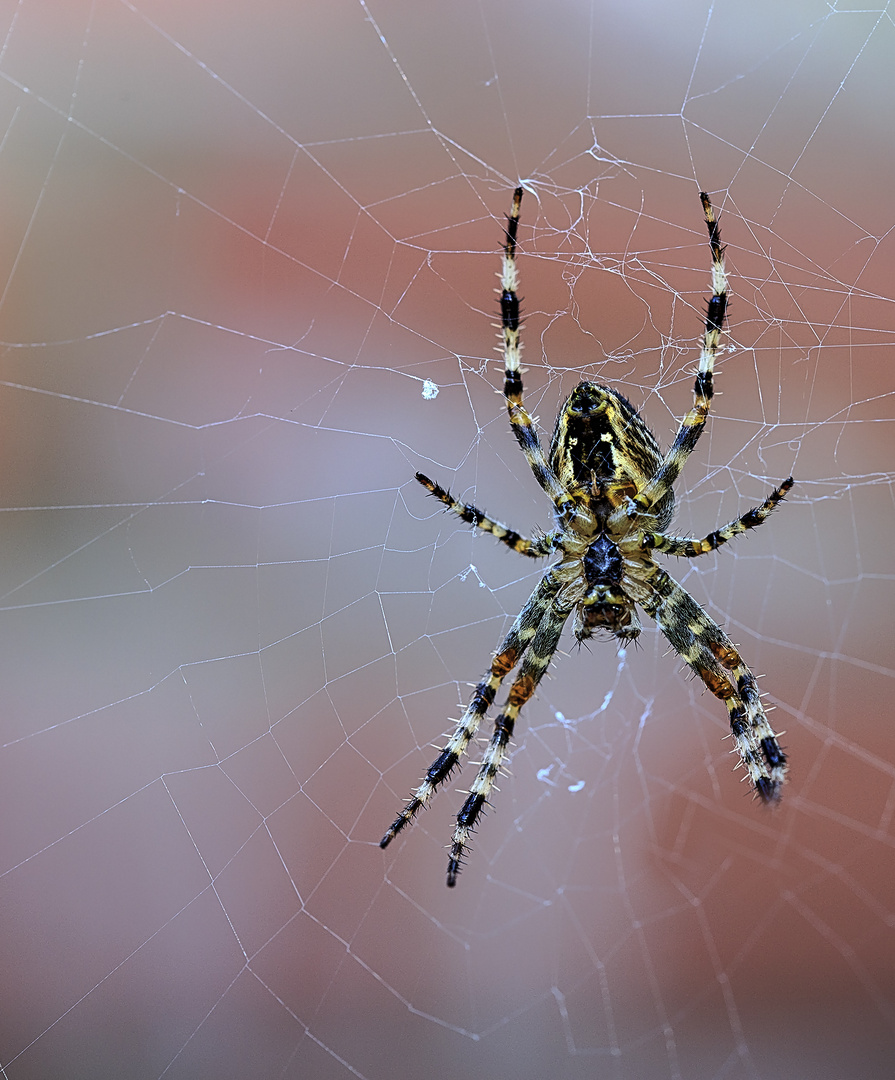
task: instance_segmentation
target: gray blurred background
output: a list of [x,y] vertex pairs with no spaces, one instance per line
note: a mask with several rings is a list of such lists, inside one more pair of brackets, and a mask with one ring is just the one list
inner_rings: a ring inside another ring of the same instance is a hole
[[[179,2],[28,1],[0,6],[0,211],[3,263],[0,338],[0,635],[0,896],[0,1060],[5,1078],[273,1077],[762,1078],[889,1077],[894,1046],[892,612],[893,93],[891,19],[855,5],[688,3]],[[385,854],[376,845],[536,580],[538,569],[440,513],[411,477],[419,468],[524,533],[550,525],[550,512],[507,428],[493,325],[502,218],[520,179],[528,185],[520,231],[527,403],[549,433],[559,402],[582,376],[612,382],[642,410],[664,446],[688,407],[710,265],[697,191],[708,189],[720,211],[733,296],[711,424],[685,471],[675,531],[699,537],[753,505],[792,472],[794,494],[762,530],[699,562],[668,567],[729,631],[762,683],[792,762],[791,783],[777,813],[753,804],[731,768],[724,707],[688,677],[652,626],[623,659],[606,643],[565,651],[520,722],[512,764],[455,891],[444,888],[445,848],[469,768]]]

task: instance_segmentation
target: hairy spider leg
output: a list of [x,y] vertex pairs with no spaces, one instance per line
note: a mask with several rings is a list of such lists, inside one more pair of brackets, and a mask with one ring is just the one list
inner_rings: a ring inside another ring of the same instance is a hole
[[553,551],[553,545],[556,534],[552,533],[529,539],[491,518],[471,504],[458,502],[450,492],[418,471],[414,476],[431,494],[465,522],[492,534],[495,538],[516,552],[534,558],[541,558]]
[[548,571],[535,588],[492,660],[489,672],[476,687],[469,704],[439,755],[426,772],[422,782],[381,840],[380,847],[385,848],[406,825],[410,824],[418,811],[426,805],[441,783],[448,779],[474,736],[483,717],[492,703],[504,678],[518,663],[535,638],[546,612],[552,604],[561,585]]
[[496,778],[500,773],[519,712],[530,699],[547,669],[559,643],[561,633],[571,609],[544,608],[542,617],[518,672],[510,688],[506,705],[495,721],[492,736],[467,798],[458,814],[447,870],[447,886],[454,886],[478,819],[487,804]]
[[782,500],[795,483],[793,477],[789,477],[774,490],[760,506],[751,509],[737,519],[710,533],[702,539],[679,537],[670,537],[658,532],[648,532],[643,535],[641,543],[643,548],[661,551],[667,554],[692,558],[715,550],[735,537],[762,524]]
[[517,187],[515,191],[505,233],[504,253],[500,278],[501,282],[500,295],[502,348],[505,367],[504,393],[507,404],[511,428],[537,481],[556,507],[559,519],[575,515],[575,501],[564,487],[551,467],[544,453],[532,418],[523,405],[523,386],[520,366],[521,344],[521,326],[516,259],[517,234],[523,187]]
[[694,388],[694,404],[682,420],[675,438],[656,473],[644,490],[635,497],[634,501],[640,510],[648,510],[663,498],[677,479],[687,459],[694,449],[705,426],[712,402],[714,361],[720,344],[728,302],[728,286],[724,263],[724,248],[721,243],[720,231],[708,193],[699,192],[709,235],[712,258],[712,295],[708,303],[704,335]]
[[655,565],[649,594],[640,599],[641,606],[652,617],[675,650],[696,673],[711,692],[726,704],[736,749],[757,793],[764,802],[775,802],[780,796],[786,773],[786,759],[762,706],[755,678],[728,637],[708,616],[688,593],[662,569]]

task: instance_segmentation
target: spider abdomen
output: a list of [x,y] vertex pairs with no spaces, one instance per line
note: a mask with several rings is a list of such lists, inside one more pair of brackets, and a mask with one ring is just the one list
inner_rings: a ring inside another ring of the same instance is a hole
[[[602,501],[607,494],[619,496],[625,492],[629,498],[645,488],[657,472],[663,459],[656,439],[631,402],[616,390],[598,383],[583,381],[575,387],[560,409],[551,443],[550,460],[553,470],[566,488],[590,496],[593,509],[601,515],[609,508]],[[670,489],[651,507],[659,527],[664,528],[670,522],[675,497]],[[612,507],[620,505],[618,497],[610,497]]]

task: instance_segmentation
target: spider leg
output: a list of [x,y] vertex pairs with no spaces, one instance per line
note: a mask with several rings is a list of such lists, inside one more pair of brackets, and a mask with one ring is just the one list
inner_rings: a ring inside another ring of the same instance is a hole
[[517,675],[510,688],[506,705],[495,721],[493,732],[482,762],[465,801],[458,815],[447,870],[447,886],[454,886],[479,816],[487,804],[496,778],[500,772],[519,712],[534,693],[539,682],[546,671],[558,645],[563,627],[570,612],[563,609],[545,608],[539,624]]
[[385,848],[404,827],[411,823],[419,809],[426,805],[441,783],[448,779],[477,731],[481,720],[490,706],[504,678],[517,664],[534,639],[547,611],[561,586],[549,570],[538,584],[518,616],[492,660],[489,672],[476,687],[468,706],[438,756],[429,768],[422,782],[381,840],[380,847]]
[[671,537],[655,532],[645,533],[642,538],[642,548],[658,550],[673,556],[696,557],[716,549],[741,534],[762,524],[794,485],[793,477],[789,477],[776,488],[760,506],[752,508],[743,515],[719,529],[712,532],[702,539]]
[[516,552],[535,558],[540,558],[552,552],[555,534],[548,534],[530,539],[523,537],[515,531],[492,519],[473,505],[461,503],[452,496],[450,492],[418,471],[415,478],[434,496],[464,521],[492,534],[497,539]]
[[524,407],[522,378],[520,369],[521,335],[520,302],[518,296],[518,274],[516,264],[516,241],[523,188],[519,186],[514,192],[513,204],[505,232],[504,254],[500,279],[501,336],[505,368],[504,394],[506,399],[511,428],[538,483],[554,503],[560,516],[574,514],[575,503],[550,466],[542,448],[532,417]]
[[687,592],[664,571],[657,567],[651,581],[652,593],[641,600],[642,606],[656,622],[675,650],[698,675],[713,694],[725,702],[729,712],[731,729],[738,753],[758,795],[765,802],[774,802],[779,798],[786,774],[786,758],[764,711],[755,678],[728,637],[707,615]]
[[724,326],[728,300],[728,288],[724,262],[724,248],[721,243],[719,226],[708,194],[701,191],[700,195],[708,231],[712,256],[712,295],[708,303],[703,341],[694,388],[694,405],[682,420],[675,438],[660,466],[648,484],[633,500],[641,510],[648,510],[665,496],[676,480],[687,459],[694,449],[705,426],[713,396],[713,377],[714,363]]

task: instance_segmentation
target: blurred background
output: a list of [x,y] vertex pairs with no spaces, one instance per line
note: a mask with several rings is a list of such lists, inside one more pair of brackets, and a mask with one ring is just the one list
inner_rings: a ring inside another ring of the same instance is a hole
[[[0,4],[0,564],[3,676],[0,685],[0,1074],[7,1078],[351,1077],[794,1078],[889,1077],[895,1043],[893,634],[892,364],[895,255],[892,17],[851,3],[710,3],[305,1],[24,0]],[[625,657],[604,641],[579,650],[570,639],[519,725],[511,764],[456,889],[444,888],[445,851],[469,767],[385,853],[377,843],[463,705],[540,569],[441,513],[412,478],[418,468],[525,534],[551,525],[551,512],[508,431],[494,327],[502,220],[517,182],[526,184],[520,239],[527,403],[549,434],[559,403],[581,377],[612,383],[641,409],[664,447],[689,404],[711,266],[698,192],[708,189],[719,211],[732,293],[728,346],[719,361],[713,416],[680,484],[676,533],[701,536],[758,502],[791,472],[797,487],[765,527],[701,561],[668,566],[736,642],[761,683],[791,761],[791,783],[777,812],[754,804],[731,763],[724,706],[689,677],[651,624]]]

